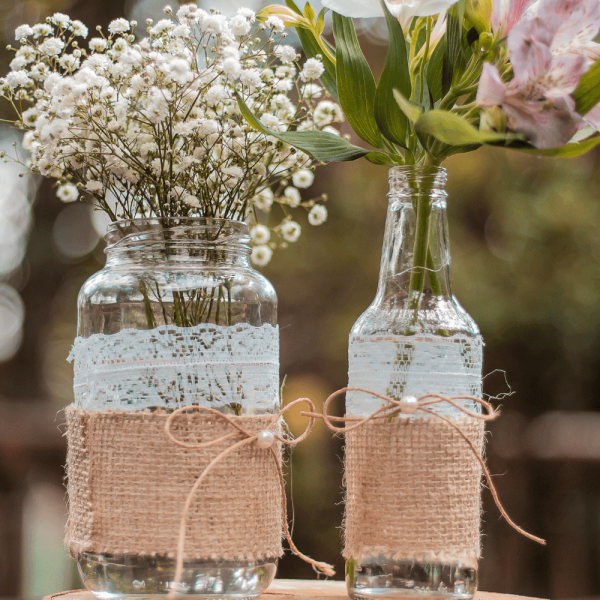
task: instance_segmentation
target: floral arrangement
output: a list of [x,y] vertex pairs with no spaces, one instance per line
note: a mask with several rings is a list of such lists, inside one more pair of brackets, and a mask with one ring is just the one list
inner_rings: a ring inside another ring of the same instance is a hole
[[[57,197],[66,202],[87,198],[112,218],[199,216],[244,220],[250,223],[254,246],[251,259],[260,266],[269,262],[274,248],[298,240],[302,227],[291,218],[290,209],[301,207],[307,210],[309,224],[320,225],[328,218],[323,196],[303,201],[301,191],[313,184],[315,159],[278,138],[255,131],[243,118],[238,104],[238,96],[266,126],[276,132],[316,131],[339,135],[332,125],[342,120],[342,111],[318,82],[325,65],[314,56],[302,63],[294,47],[284,44],[284,23],[275,15],[258,24],[253,10],[241,8],[230,20],[215,11],[207,12],[188,4],[174,14],[168,6],[165,10],[167,18],[154,23],[147,20],[147,37],[137,42],[133,33],[136,23],[120,18],[111,22],[106,36],[100,29],[84,48],[80,41],[88,36],[87,26],[58,12],[41,24],[20,26],[14,35],[20,44],[10,65],[11,71],[0,82],[0,94],[13,105],[17,117],[12,123],[25,131],[24,146],[30,158],[18,160],[34,171],[58,180]],[[270,228],[260,222],[276,205],[282,212],[278,223]]]
[[[308,3],[301,12],[292,0],[286,0],[287,6],[273,4],[258,12],[258,19],[279,18],[296,29],[307,57],[319,56],[325,67],[320,81],[340,104],[356,135],[376,150],[362,148],[325,132],[281,133],[278,138],[326,162],[364,158],[376,164],[438,167],[451,155],[472,151],[484,145],[501,146],[529,154],[551,157],[575,157],[588,151],[600,143],[600,45],[593,41],[600,29],[600,0],[322,0],[325,7],[318,16]],[[418,223],[411,276],[412,307],[419,308],[426,274],[434,294],[439,287],[429,251],[430,199],[427,189],[421,189],[414,200]],[[362,51],[351,18],[385,16],[390,34],[385,65],[377,83]],[[332,8],[334,46],[323,36],[325,12]],[[241,106],[248,120],[261,132],[271,133],[249,106]]]

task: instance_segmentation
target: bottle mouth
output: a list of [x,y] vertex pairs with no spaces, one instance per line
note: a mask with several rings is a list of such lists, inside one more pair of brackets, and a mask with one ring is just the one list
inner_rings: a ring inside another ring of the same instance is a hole
[[160,245],[164,246],[185,248],[189,247],[248,252],[250,239],[249,228],[246,223],[228,219],[204,217],[153,217],[147,218],[125,219],[111,223],[108,227],[104,238],[107,244],[105,252],[121,249],[129,249]]
[[408,166],[398,166],[390,168],[389,173],[389,182],[391,191],[399,191],[409,189],[414,191],[416,190],[425,189],[430,192],[439,191],[444,191],[447,181],[447,172],[445,168],[428,166],[418,166],[410,165]]

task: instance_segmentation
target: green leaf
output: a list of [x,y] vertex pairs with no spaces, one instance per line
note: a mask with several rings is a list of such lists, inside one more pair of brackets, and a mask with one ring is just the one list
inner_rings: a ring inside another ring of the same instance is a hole
[[414,125],[420,118],[424,111],[423,107],[418,103],[408,100],[399,90],[395,89],[393,95],[398,107],[409,121]]
[[302,12],[298,7],[293,0],[285,0],[286,5],[297,13],[297,14],[302,15]]
[[480,131],[468,122],[455,114],[445,111],[433,110],[423,114],[418,120],[415,125],[415,130],[422,135],[429,135],[445,144],[452,146],[463,146],[480,145],[518,139],[522,139],[521,136]]
[[382,152],[370,152],[364,156],[368,161],[374,164],[379,165],[391,166],[404,165],[404,160],[398,155],[393,154],[389,154]]
[[578,87],[572,95],[576,102],[576,107],[579,114],[584,115],[594,108],[600,101],[600,61],[596,61],[592,66],[581,78]]
[[445,40],[441,39],[436,46],[427,64],[427,69],[426,80],[434,103],[442,98],[442,74],[445,49]]
[[584,154],[600,144],[600,136],[578,143],[568,144],[564,147],[548,149],[539,149],[528,147],[509,147],[509,148],[526,154],[551,158],[574,158]]
[[316,25],[316,31],[319,35],[323,32],[325,25],[325,16],[329,9],[327,8],[323,8],[319,13],[317,18]]
[[303,16],[305,17],[312,23],[314,22],[316,15],[316,14],[313,8],[310,3],[311,2],[306,2],[306,3],[303,10]]
[[389,35],[389,43],[384,68],[377,87],[374,102],[374,113],[376,122],[379,129],[387,139],[403,147],[406,146],[407,123],[405,115],[399,108],[394,99],[394,89],[398,89],[405,97],[410,98],[411,92],[411,81],[405,40],[402,28],[397,19],[392,16],[384,2],[382,3],[386,18]]
[[323,163],[355,160],[372,153],[362,148],[353,145],[341,137],[331,133],[314,131],[296,132],[277,132],[267,129],[250,110],[238,92],[235,93],[241,113],[247,122],[255,129],[266,135],[271,136],[304,152],[319,161]]
[[464,58],[462,55],[462,43],[463,23],[466,4],[466,0],[460,0],[447,11],[447,19],[446,42],[444,48],[444,56],[442,74],[442,95],[447,94],[455,79],[457,74],[464,66]]
[[333,31],[336,44],[336,63],[337,87],[340,103],[349,124],[360,138],[375,147],[380,147],[382,142],[380,132],[374,114],[374,101],[376,90],[375,82],[372,73],[359,45],[352,19],[333,12]]

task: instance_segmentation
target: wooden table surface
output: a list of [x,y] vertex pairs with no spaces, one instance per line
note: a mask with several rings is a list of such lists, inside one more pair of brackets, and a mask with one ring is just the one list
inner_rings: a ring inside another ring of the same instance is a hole
[[[261,597],[265,600],[330,600],[336,598],[343,600],[348,599],[345,582],[341,581],[290,580],[274,580],[274,582]],[[95,596],[87,590],[75,590],[62,592],[45,596],[43,600],[95,600]],[[475,600],[535,600],[519,596],[499,594],[486,592],[477,592]]]

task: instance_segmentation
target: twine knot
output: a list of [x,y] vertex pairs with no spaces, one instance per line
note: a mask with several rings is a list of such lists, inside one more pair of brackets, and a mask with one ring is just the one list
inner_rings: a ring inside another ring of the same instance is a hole
[[[497,418],[500,414],[488,401],[472,396],[458,396],[448,397],[438,394],[425,394],[417,398],[413,396],[405,396],[398,400],[389,397],[364,388],[350,387],[345,387],[331,394],[323,404],[322,413],[317,413],[313,411],[302,411],[300,415],[313,419],[321,419],[333,434],[347,433],[361,427],[369,421],[380,420],[387,420],[399,414],[414,415],[419,411],[429,414],[443,421],[456,430],[468,445],[479,463],[486,478],[492,496],[497,507],[510,526],[524,536],[540,544],[545,545],[546,541],[527,532],[516,524],[507,513],[500,501],[498,494],[484,460],[473,443],[460,427],[450,419],[432,410],[428,406],[443,403],[449,404],[468,416],[483,421],[491,421]],[[349,391],[362,392],[383,400],[385,404],[366,417],[335,417],[328,414],[329,407],[333,399]],[[466,400],[471,401],[485,409],[485,413],[476,413],[466,408],[458,402]],[[343,427],[338,427],[333,423],[344,423]]]
[[[306,403],[310,410],[301,414],[313,415],[315,410],[315,404],[308,398],[300,398],[291,402],[274,415],[269,426],[265,430],[255,433],[244,428],[232,418],[212,408],[196,405],[181,407],[170,414],[165,424],[165,433],[172,442],[181,447],[191,449],[205,449],[236,437],[241,433],[244,437],[221,452],[207,465],[195,482],[187,497],[183,510],[180,522],[174,583],[173,589],[167,597],[173,598],[180,586],[183,572],[185,542],[188,514],[194,496],[209,473],[224,457],[242,447],[247,445],[254,444],[259,448],[268,451],[272,457],[278,474],[281,489],[284,532],[290,548],[294,554],[329,577],[336,575],[333,567],[327,563],[316,561],[300,552],[292,541],[287,518],[287,498],[285,488],[285,482],[278,455],[274,447],[275,441],[290,446],[294,446],[306,439],[310,434],[314,426],[315,417],[309,416],[309,421],[303,433],[295,439],[287,439],[271,431],[272,427],[279,423],[285,413],[297,404]],[[177,416],[182,413],[196,411],[210,413],[236,430],[209,441],[203,442],[186,442],[176,439],[171,432],[172,425]]]

